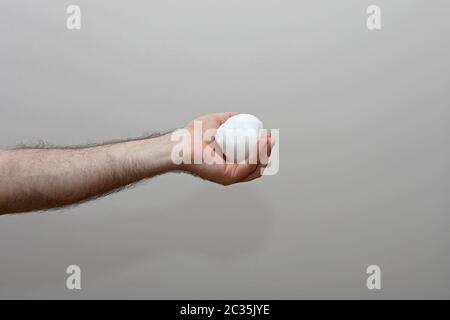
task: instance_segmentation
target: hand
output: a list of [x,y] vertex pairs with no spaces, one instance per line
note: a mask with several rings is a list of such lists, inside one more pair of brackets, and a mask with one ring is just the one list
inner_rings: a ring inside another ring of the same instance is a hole
[[[274,142],[270,134],[261,137],[258,148],[262,148],[261,152],[254,150],[258,155],[254,155],[259,161],[255,164],[251,164],[248,160],[244,163],[227,163],[225,158],[220,148],[214,140],[213,136],[219,127],[229,118],[237,114],[233,112],[210,114],[198,118],[192,121],[185,127],[190,133],[191,137],[194,137],[194,121],[202,121],[202,138],[207,130],[213,132],[212,139],[205,141],[202,139],[202,148],[199,148],[200,144],[192,147],[192,160],[195,154],[203,160],[203,150],[208,147],[212,150],[213,157],[221,161],[214,164],[209,164],[202,162],[202,164],[187,164],[183,165],[183,169],[189,172],[211,181],[224,185],[230,185],[235,183],[251,181],[262,176],[263,171],[267,164]],[[267,157],[267,159],[259,159],[260,154]]]

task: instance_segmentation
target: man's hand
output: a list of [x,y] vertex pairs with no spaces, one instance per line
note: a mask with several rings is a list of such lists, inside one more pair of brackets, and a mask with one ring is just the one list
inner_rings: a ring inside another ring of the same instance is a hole
[[212,138],[206,141],[202,140],[202,149],[193,144],[192,151],[192,158],[196,156],[203,160],[203,150],[210,148],[214,158],[221,161],[215,164],[192,164],[184,165],[183,169],[208,180],[224,185],[230,185],[236,183],[250,181],[261,177],[263,171],[267,164],[274,142],[269,133],[262,137],[258,145],[263,150],[255,149],[256,154],[254,159],[258,159],[258,163],[252,164],[247,160],[244,164],[227,162],[220,148],[214,140],[213,136],[219,127],[229,118],[237,114],[234,112],[228,112],[226,113],[219,113],[206,115],[198,118],[190,122],[186,127],[192,137],[194,137],[194,122],[202,122],[202,138],[207,131],[212,132]]

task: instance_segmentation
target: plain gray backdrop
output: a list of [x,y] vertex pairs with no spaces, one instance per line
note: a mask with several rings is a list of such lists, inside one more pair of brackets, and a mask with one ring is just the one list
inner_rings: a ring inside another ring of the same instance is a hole
[[[450,3],[446,0],[343,0],[280,0],[157,0],[147,1],[75,0],[4,0],[0,1],[0,148],[41,141],[64,145],[100,142],[180,127],[193,118],[210,112],[235,111],[255,114],[263,120],[266,128],[280,128],[280,173],[255,182],[223,188],[187,175],[170,174],[152,179],[136,188],[70,209],[43,213],[0,217],[0,298],[170,298],[174,299],[309,298],[450,298]],[[77,292],[66,290],[66,268],[73,263],[82,268],[82,290]],[[66,7],[77,3],[82,9],[82,30],[69,32],[66,27]],[[366,30],[366,8],[375,3],[382,9],[382,31]],[[366,266],[378,264],[382,271],[382,291],[366,289]]]

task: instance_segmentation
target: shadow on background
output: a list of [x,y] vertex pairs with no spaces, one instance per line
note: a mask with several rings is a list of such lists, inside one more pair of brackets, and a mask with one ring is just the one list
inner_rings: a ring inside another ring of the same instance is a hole
[[[148,211],[144,209],[140,212],[117,215],[105,222],[101,240],[96,245],[98,250],[111,256],[120,249],[122,255],[135,259],[142,257],[149,259],[155,258],[162,254],[176,250],[189,251],[206,255],[212,258],[227,260],[256,251],[264,245],[270,229],[270,214],[269,209],[262,198],[249,188],[245,188],[245,196],[234,194],[241,192],[212,192],[205,188],[198,193],[192,195],[183,201]],[[98,235],[96,230],[92,229],[86,236],[94,238],[89,243],[94,242]]]
[[[206,183],[204,188],[179,202],[170,205],[153,208],[113,209],[109,212],[76,213],[71,210],[64,214],[54,213],[31,214],[24,216],[0,216],[0,251],[3,255],[0,270],[5,285],[21,282],[28,278],[30,282],[46,280],[53,281],[56,271],[63,274],[66,267],[71,264],[79,264],[91,274],[102,273],[143,261],[157,259],[163,255],[178,251],[187,254],[202,254],[214,259],[226,261],[262,250],[267,242],[271,224],[271,212],[264,199],[247,186],[236,188],[220,188],[209,190]],[[92,210],[87,206],[79,209],[85,209]],[[13,229],[10,224],[16,224]]]

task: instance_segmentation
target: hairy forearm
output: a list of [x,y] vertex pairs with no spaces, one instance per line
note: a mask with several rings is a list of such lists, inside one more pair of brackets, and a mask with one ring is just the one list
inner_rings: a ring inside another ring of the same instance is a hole
[[0,151],[0,214],[33,211],[61,207],[99,196],[138,181],[174,169],[170,159],[171,147],[170,135],[164,135],[156,138],[146,139],[93,147],[74,149],[31,149]]

